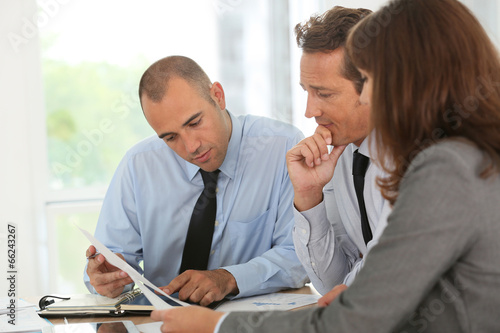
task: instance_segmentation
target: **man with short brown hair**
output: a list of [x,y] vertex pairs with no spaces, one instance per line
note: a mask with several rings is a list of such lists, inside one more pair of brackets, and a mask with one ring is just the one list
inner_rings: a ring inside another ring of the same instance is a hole
[[[296,251],[314,286],[321,294],[325,294],[338,284],[350,284],[363,264],[363,257],[378,238],[386,224],[386,218],[390,211],[389,203],[383,199],[376,185],[376,177],[384,174],[370,159],[374,159],[373,152],[369,150],[367,137],[370,133],[370,107],[359,102],[359,95],[362,89],[363,79],[344,51],[344,47],[349,30],[365,16],[370,14],[371,10],[334,7],[320,16],[311,17],[309,21],[296,25],[297,44],[303,51],[300,66],[300,84],[308,95],[305,115],[309,118],[314,117],[318,125],[314,135],[303,140],[287,153],[287,163],[290,177],[294,187],[295,225],[293,234]],[[357,190],[359,176],[353,176],[354,159],[360,160],[365,167],[363,171],[364,187]],[[335,147],[329,152],[330,145]]]
[[[143,140],[130,149],[118,167],[104,200],[95,234],[96,238],[116,252],[134,268],[169,294],[179,292],[179,298],[206,305],[230,295],[240,297],[266,293],[303,286],[307,278],[294,250],[291,230],[293,226],[292,199],[293,191],[286,168],[285,153],[304,137],[299,130],[291,125],[267,118],[248,115],[235,116],[226,109],[225,94],[220,82],[211,82],[201,67],[191,59],[180,56],[171,56],[158,61],[145,72],[141,80],[139,92],[144,115],[157,135]],[[89,259],[86,281],[88,289],[110,297],[116,296],[131,286],[132,281],[126,273],[107,263],[102,254]],[[92,245],[87,251],[87,257],[94,255],[95,249]]]

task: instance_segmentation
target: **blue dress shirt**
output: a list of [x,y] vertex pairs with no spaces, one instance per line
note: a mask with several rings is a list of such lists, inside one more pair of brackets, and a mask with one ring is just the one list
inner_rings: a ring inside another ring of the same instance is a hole
[[[208,269],[224,268],[232,274],[236,280],[239,290],[237,297],[273,292],[285,288],[301,287],[308,278],[295,253],[291,232],[294,221],[292,208],[293,190],[287,171],[285,153],[303,138],[303,134],[293,126],[274,120],[249,115],[236,117],[231,114],[232,132],[225,160],[219,169],[216,218]],[[145,139],[129,150],[117,169],[105,197],[96,230],[95,236],[113,251],[123,254],[127,262],[157,286],[165,286],[178,275],[187,231],[194,206],[204,187],[199,167],[184,160],[175,153],[157,136]],[[93,290],[85,273],[85,281],[89,290]],[[142,260],[144,270],[139,266]]]

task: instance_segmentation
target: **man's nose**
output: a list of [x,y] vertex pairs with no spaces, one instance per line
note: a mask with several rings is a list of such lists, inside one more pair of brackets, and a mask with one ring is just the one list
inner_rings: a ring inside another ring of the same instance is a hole
[[184,138],[184,143],[186,151],[191,154],[195,153],[201,145],[200,141],[199,139],[195,137],[187,136],[188,137]]
[[318,106],[317,99],[308,94],[306,106],[305,116],[308,118],[311,118],[320,116],[321,114],[320,108]]

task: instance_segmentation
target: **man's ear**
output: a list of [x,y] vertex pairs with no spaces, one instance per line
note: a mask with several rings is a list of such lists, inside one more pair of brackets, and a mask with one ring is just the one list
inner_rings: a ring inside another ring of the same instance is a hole
[[214,82],[211,87],[210,92],[212,99],[214,100],[221,110],[225,110],[226,106],[225,97],[224,91],[222,85],[218,82]]

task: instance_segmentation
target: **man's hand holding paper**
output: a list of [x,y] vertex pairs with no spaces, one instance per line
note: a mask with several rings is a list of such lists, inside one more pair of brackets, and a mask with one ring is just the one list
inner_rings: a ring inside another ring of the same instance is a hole
[[[198,303],[203,306],[207,306],[214,302],[221,300],[228,294],[235,294],[239,293],[236,281],[231,273],[223,269],[209,271],[187,270],[171,281],[167,286],[160,288],[163,292],[169,295],[178,291],[180,300]],[[86,255],[89,259],[87,270],[90,282],[96,291],[101,295],[112,298],[116,297],[122,293],[126,285],[135,282],[126,271],[114,265],[107,260],[103,254],[98,253],[95,246],[91,245],[86,251]],[[123,255],[119,253],[113,253],[118,257],[127,265]]]
[[119,257],[116,253],[111,252],[108,248],[95,238],[87,231],[78,227],[78,228],[104,257],[109,264],[127,273],[136,285],[144,294],[152,305],[158,310],[163,309],[171,308],[172,306],[161,299],[151,291],[148,287],[152,288],[156,292],[169,298],[174,301],[178,305],[185,306],[190,305],[182,301],[174,300],[164,292],[132,268],[123,258],[123,256]]
[[[102,254],[97,254],[96,249],[92,244],[86,251],[86,257],[91,257],[88,262],[87,271],[91,283],[99,294],[112,298],[116,297],[122,293],[127,284],[133,283],[133,281],[126,272],[109,263]],[[120,254],[115,254],[123,260],[125,258]],[[97,255],[92,258],[96,253]]]

